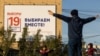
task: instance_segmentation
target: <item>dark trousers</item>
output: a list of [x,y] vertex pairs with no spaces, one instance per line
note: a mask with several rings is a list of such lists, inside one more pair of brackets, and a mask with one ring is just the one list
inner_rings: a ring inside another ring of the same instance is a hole
[[68,56],[82,56],[82,40],[80,39],[69,39],[68,46]]

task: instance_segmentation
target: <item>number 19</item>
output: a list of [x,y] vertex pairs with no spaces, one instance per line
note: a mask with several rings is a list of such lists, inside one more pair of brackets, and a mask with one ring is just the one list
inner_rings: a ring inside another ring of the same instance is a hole
[[11,17],[9,18],[10,22],[10,26],[16,26],[20,25],[20,18],[18,17]]

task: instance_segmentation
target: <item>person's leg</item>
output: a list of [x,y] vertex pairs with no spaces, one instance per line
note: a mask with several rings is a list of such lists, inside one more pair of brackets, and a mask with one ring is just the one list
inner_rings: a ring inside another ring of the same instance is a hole
[[75,44],[76,44],[74,40],[69,40],[68,45],[68,56],[75,56]]
[[82,56],[82,41],[80,39],[77,43],[77,56]]
[[75,55],[73,56],[78,56],[77,44],[75,46]]

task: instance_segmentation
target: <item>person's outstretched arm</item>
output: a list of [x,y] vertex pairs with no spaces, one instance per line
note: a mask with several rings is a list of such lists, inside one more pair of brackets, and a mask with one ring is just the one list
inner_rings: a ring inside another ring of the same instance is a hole
[[87,19],[83,19],[83,23],[85,24],[90,22],[94,20],[99,17],[99,15],[95,15],[97,16],[86,18]]
[[69,22],[71,19],[71,17],[63,16],[65,15],[57,14],[55,13],[50,10],[48,10],[49,14],[60,19],[66,21],[64,22]]

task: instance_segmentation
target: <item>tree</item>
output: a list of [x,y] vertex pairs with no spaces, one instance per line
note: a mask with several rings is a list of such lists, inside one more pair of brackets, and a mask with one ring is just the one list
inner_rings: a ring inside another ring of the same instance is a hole
[[4,35],[4,29],[3,25],[0,29],[0,47],[2,50],[3,45],[3,41],[4,37],[3,39]]
[[34,38],[33,42],[34,40],[33,45],[33,49],[34,53],[33,51],[34,56],[38,56],[41,55],[37,52],[35,51],[38,50],[41,48],[40,45],[40,40],[42,35],[40,34],[41,30],[42,29],[38,29],[36,34],[35,34]]
[[27,26],[23,28],[22,37],[19,41],[19,50],[20,48],[19,56],[27,56],[26,51],[27,53],[26,48],[27,50],[26,45],[26,39],[28,32],[27,34],[28,30],[28,27]]
[[62,56],[62,44],[60,38],[61,38],[60,34],[58,37],[50,35],[51,36],[47,36],[47,38],[45,42],[45,43],[50,50],[55,50],[53,52],[48,55],[50,56],[54,56],[52,55],[58,56]]
[[14,43],[15,39],[16,34],[14,33],[11,37],[12,31],[11,27],[10,27],[6,30],[4,30],[4,27],[1,27],[0,32],[0,36],[4,37],[2,39],[2,48],[5,53],[4,52],[4,56],[7,56],[8,51],[13,41]]
[[62,56],[68,56],[68,44],[64,44],[62,51]]
[[82,40],[82,56],[86,56],[86,49],[84,48],[85,44],[85,42],[86,41]]
[[[19,43],[19,56],[39,56],[39,53],[35,51],[41,49],[42,46],[45,45],[51,50],[53,50],[53,52],[49,53],[49,56],[55,56],[53,55],[58,56],[66,56],[67,54],[67,44],[65,45],[64,43],[63,45],[61,39],[62,37],[60,33],[59,32],[59,36],[57,37],[53,35],[51,35],[47,36],[45,41],[41,42],[40,41],[40,40],[43,35],[40,34],[41,30],[39,29],[38,29],[36,34],[33,36],[31,37],[33,37],[33,41],[25,41],[27,40],[26,37],[28,37],[28,27],[24,27],[23,30],[22,35],[22,39],[21,37],[18,43]],[[10,27],[6,30],[8,31],[5,31],[3,27],[0,29],[0,34],[3,38],[4,41],[3,42],[4,46],[3,47],[4,52],[5,52],[4,56],[7,56],[8,51],[10,47],[11,43],[15,42],[15,38],[16,34],[14,32],[12,35],[12,31]]]

